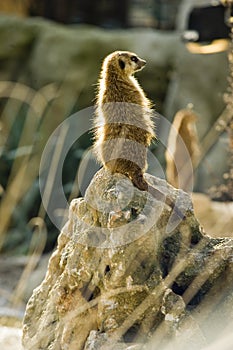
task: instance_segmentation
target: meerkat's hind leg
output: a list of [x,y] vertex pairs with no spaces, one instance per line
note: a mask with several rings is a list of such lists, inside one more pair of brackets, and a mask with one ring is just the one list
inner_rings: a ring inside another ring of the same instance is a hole
[[148,191],[148,185],[143,176],[142,169],[141,171],[140,167],[130,160],[119,158],[106,162],[104,166],[113,174],[115,173],[119,173],[124,175],[128,177],[132,182],[134,186],[143,191]]
[[[130,177],[135,187],[136,187],[140,190],[149,192],[156,200],[163,202],[167,202],[166,194],[165,196],[161,191],[150,185],[149,185],[147,181],[145,180],[143,171],[142,170],[136,163],[130,162],[131,164],[129,173],[129,177]],[[173,203],[169,203],[169,205],[171,204]]]
[[109,161],[105,162],[105,165],[104,165],[112,174],[119,173],[128,177],[129,178],[128,170],[130,165],[130,161],[129,161],[125,159],[120,158],[116,158]]
[[136,175],[132,178],[132,181],[135,187],[137,187],[139,190],[144,191],[148,191],[148,184],[145,180],[142,173],[140,173]]
[[128,177],[132,182],[135,187],[142,191],[146,191],[152,195],[158,201],[166,203],[169,206],[174,210],[174,214],[180,219],[185,219],[185,215],[176,207],[174,202],[158,189],[148,184],[144,177],[142,169],[135,163],[129,160],[119,158],[112,160],[105,163],[104,166],[112,173],[120,173]]
[[135,187],[136,187],[140,190],[144,191],[148,191],[148,184],[144,178],[142,169],[136,164],[131,161],[128,162],[130,162],[129,166],[128,171],[129,176],[133,183]]

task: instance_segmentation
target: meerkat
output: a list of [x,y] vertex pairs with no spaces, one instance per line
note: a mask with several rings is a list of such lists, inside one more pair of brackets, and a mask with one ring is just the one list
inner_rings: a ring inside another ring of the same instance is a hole
[[98,159],[103,165],[107,169],[114,173],[120,173],[128,176],[136,187],[141,190],[148,190],[148,185],[143,176],[147,168],[147,150],[153,138],[155,138],[154,127],[152,120],[152,104],[146,96],[133,74],[145,67],[146,61],[140,58],[136,54],[125,51],[116,51],[109,55],[104,60],[100,77],[97,98],[97,104],[95,124],[96,129],[94,149]]
[[[165,200],[165,196],[158,190],[148,184],[144,177],[144,174],[147,168],[147,150],[151,143],[156,137],[154,130],[154,124],[152,120],[153,112],[151,101],[147,98],[143,90],[134,76],[134,74],[144,68],[146,61],[140,58],[134,53],[126,51],[115,51],[109,55],[104,59],[99,79],[96,103],[96,115],[94,121],[94,127],[95,131],[94,140],[94,153],[101,164],[112,173],[120,173],[127,176],[139,190],[150,192],[157,200]],[[165,202],[172,207],[172,203]]]

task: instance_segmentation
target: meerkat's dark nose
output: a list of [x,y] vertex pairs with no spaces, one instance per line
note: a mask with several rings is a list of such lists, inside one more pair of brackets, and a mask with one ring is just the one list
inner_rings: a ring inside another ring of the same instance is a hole
[[146,65],[146,61],[141,59],[140,58],[139,64],[140,68],[144,67]]

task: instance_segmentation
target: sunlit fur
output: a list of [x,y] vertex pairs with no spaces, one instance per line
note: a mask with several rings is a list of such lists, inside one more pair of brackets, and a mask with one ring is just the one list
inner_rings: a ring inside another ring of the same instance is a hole
[[148,100],[138,82],[133,75],[144,67],[146,62],[140,58],[135,53],[124,51],[117,51],[112,53],[105,58],[103,63],[98,86],[98,90],[96,102],[95,133],[95,142],[94,146],[95,154],[102,165],[113,173],[121,173],[129,177],[133,182],[135,186],[143,190],[148,187],[143,178],[143,174],[147,168],[147,148],[155,135],[153,129],[151,102]]

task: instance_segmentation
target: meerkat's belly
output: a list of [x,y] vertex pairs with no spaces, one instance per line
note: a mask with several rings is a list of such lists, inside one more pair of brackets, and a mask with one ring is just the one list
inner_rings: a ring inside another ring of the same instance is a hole
[[101,157],[105,167],[111,168],[110,170],[114,172],[119,170],[120,162],[126,164],[127,161],[134,163],[141,169],[145,169],[147,166],[147,155],[146,138],[145,131],[136,129],[135,127],[130,125],[125,125],[109,124],[104,126],[104,132],[101,147]]

